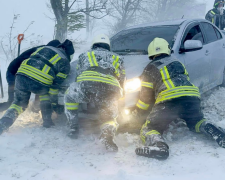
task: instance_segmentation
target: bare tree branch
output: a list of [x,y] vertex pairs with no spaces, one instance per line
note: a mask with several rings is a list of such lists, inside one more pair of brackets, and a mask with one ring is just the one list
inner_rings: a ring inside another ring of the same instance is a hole
[[[74,4],[77,0],[74,0],[70,6],[69,9],[70,10]],[[68,10],[68,12],[69,12],[69,11]]]

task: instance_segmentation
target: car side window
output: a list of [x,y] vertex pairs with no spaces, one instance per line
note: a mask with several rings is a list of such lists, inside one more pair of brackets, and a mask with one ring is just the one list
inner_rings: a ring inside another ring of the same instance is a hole
[[222,39],[222,36],[220,32],[214,27],[215,33],[216,31],[217,39]]
[[197,25],[193,27],[187,32],[187,34],[184,39],[183,41],[183,45],[185,41],[188,40],[200,40],[202,43],[203,45],[205,42],[203,36],[203,35],[199,26],[200,25]]
[[206,33],[205,33],[207,37],[208,43],[212,42],[217,40],[217,35],[214,28],[211,24],[207,23],[203,22],[205,23],[202,23],[202,25]]

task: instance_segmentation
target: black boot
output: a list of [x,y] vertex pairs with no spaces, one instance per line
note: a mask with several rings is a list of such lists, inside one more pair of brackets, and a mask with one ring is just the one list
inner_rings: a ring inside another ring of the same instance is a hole
[[225,148],[225,133],[223,129],[219,127],[214,126],[213,124],[207,123],[202,127],[204,127],[204,131],[209,135],[217,142],[220,147]]
[[118,146],[115,144],[114,139],[116,128],[112,126],[108,125],[106,125],[106,126],[102,128],[100,137],[100,141],[105,145],[106,149],[106,150],[114,152],[117,152],[118,150]]
[[51,104],[47,103],[42,103],[41,106],[41,110],[43,122],[43,127],[48,128],[52,127],[53,125],[54,127],[54,124],[51,118],[52,113],[52,109]]
[[69,133],[67,135],[72,139],[78,139],[79,133],[79,125],[77,124],[73,124],[75,125],[71,125],[70,128]]
[[4,133],[2,132],[8,129],[13,123],[13,119],[6,117],[2,117],[0,120],[0,134]]
[[55,125],[52,120],[51,118],[47,119],[43,119],[43,125],[42,123],[43,127],[48,128],[49,128]]
[[169,148],[167,144],[163,142],[156,142],[155,144],[151,146],[147,146],[139,148],[138,149],[137,147],[135,151],[137,155],[146,157],[150,158],[154,158],[160,160],[166,160],[169,156]]

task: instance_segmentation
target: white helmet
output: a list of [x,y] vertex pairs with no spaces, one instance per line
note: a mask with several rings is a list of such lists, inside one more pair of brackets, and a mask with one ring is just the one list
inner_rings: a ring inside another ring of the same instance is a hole
[[93,39],[92,44],[92,48],[94,45],[95,44],[101,43],[108,44],[110,47],[110,40],[108,36],[104,34],[101,34],[97,36]]

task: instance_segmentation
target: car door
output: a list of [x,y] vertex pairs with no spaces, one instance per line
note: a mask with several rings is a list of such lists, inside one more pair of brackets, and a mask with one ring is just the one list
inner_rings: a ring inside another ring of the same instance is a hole
[[201,92],[205,91],[205,88],[209,85],[210,79],[209,75],[210,67],[210,46],[205,43],[206,41],[199,23],[193,23],[187,27],[185,31],[181,42],[181,46],[183,46],[185,41],[188,40],[200,40],[203,44],[203,48],[199,50],[195,51],[187,52],[180,54],[185,61],[184,62],[187,70],[189,74],[190,80],[194,85],[198,86]]
[[221,83],[221,79],[223,75],[224,66],[225,56],[225,41],[222,37],[221,33],[214,27],[210,23],[204,22],[202,22],[201,25],[205,34],[207,41],[207,43],[210,49],[210,57],[211,64],[210,81],[210,88],[212,88],[216,86]]

